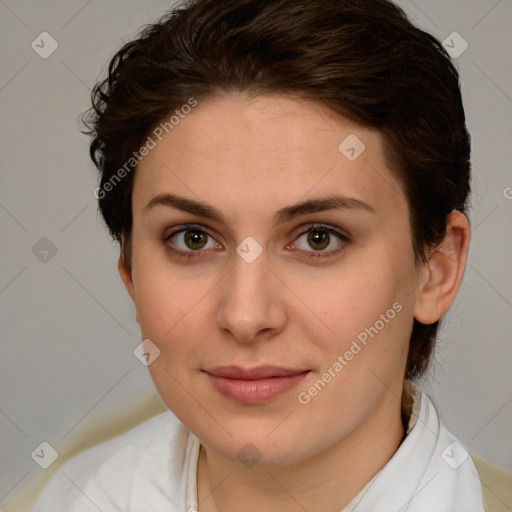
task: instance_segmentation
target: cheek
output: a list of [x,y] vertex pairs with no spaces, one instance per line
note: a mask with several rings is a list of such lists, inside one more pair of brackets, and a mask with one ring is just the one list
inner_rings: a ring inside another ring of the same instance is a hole
[[330,288],[329,293],[318,297],[318,307],[324,311],[323,318],[333,332],[327,337],[309,333],[316,346],[312,353],[318,355],[316,372],[308,382],[300,388],[302,400],[311,399],[310,406],[315,413],[325,419],[326,411],[334,411],[338,414],[345,414],[349,410],[353,415],[347,424],[349,430],[381,399],[387,388],[402,372],[406,359],[412,324],[412,305],[405,275],[407,268],[400,272],[389,259],[378,258],[372,261],[372,265],[351,266],[351,272],[339,272],[337,285]]
[[186,315],[188,300],[187,294],[190,294],[190,287],[185,287],[183,281],[178,278],[176,273],[171,273],[167,267],[155,258],[155,254],[145,250],[137,250],[137,245],[135,244],[132,263],[132,276],[134,288],[134,300],[141,331],[143,337],[148,338],[158,344],[165,338],[165,333],[170,333],[175,325]]
[[141,330],[143,336],[151,339],[163,349],[170,349],[173,341],[179,339],[181,344],[189,344],[195,339],[194,334],[201,324],[197,320],[201,313],[201,306],[197,304],[198,296],[190,291],[190,287],[185,286],[180,282],[147,279],[136,291],[136,304],[137,314]]
[[[318,311],[322,311],[322,318],[331,331],[329,337],[315,336],[316,342],[325,354],[324,364],[333,363],[338,356],[347,353],[347,357],[373,366],[388,360],[391,365],[404,358],[403,353],[407,347],[412,326],[412,315],[414,295],[411,291],[413,285],[414,267],[412,258],[398,258],[391,252],[376,251],[377,257],[361,258],[342,271],[326,285],[327,292],[316,296]],[[303,282],[304,289],[308,286]]]
[[214,287],[215,281],[214,276],[199,276],[187,278],[180,276],[180,270],[167,264],[159,266],[148,258],[146,265],[141,257],[133,266],[133,277],[137,317],[143,339],[150,339],[161,351],[162,359],[168,366],[184,368],[184,363],[194,363],[194,356],[201,353],[201,349],[207,342],[204,338],[208,336],[206,325],[211,325],[211,312],[207,309],[209,302],[208,291]]
[[357,331],[374,324],[382,314],[392,307],[393,303],[400,300],[400,295],[404,295],[400,291],[401,286],[394,277],[380,267],[376,268],[369,265],[364,267],[359,271],[351,270],[340,274],[337,278],[331,280],[331,286],[328,293],[323,294],[319,299],[323,304],[321,308],[325,313],[328,322],[336,333],[353,336],[357,334]]

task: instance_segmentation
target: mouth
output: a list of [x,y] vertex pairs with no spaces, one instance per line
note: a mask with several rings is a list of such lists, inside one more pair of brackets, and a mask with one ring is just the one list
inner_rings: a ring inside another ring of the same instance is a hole
[[262,366],[251,368],[243,368],[236,366],[223,366],[204,371],[215,389],[225,397],[240,404],[255,405],[267,403],[298,385],[308,374],[310,370],[284,368],[275,366]]

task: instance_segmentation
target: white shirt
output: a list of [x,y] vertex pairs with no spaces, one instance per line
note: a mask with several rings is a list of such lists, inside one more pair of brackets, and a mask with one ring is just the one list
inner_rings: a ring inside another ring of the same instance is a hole
[[[33,512],[196,512],[198,508],[197,495],[197,466],[200,442],[169,410],[150,419],[129,432],[81,453],[66,463],[54,474],[34,505]],[[405,438],[391,459],[365,486],[341,512],[484,512],[479,476],[471,458],[458,440],[443,425],[430,398],[411,381],[406,381],[405,386],[412,400],[412,409]]]

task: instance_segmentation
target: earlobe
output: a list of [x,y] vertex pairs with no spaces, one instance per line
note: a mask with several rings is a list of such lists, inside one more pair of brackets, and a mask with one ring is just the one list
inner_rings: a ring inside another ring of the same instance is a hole
[[128,267],[124,259],[123,253],[121,252],[118,262],[118,267],[119,273],[126,289],[132,300],[134,300],[134,289],[131,271]]
[[446,218],[446,234],[440,245],[432,250],[428,256],[428,260],[423,267],[423,274],[414,309],[414,316],[417,321],[424,324],[432,324],[439,320],[446,312],[455,298],[461,283],[466,263],[470,237],[469,224],[465,215],[457,211],[453,211]]

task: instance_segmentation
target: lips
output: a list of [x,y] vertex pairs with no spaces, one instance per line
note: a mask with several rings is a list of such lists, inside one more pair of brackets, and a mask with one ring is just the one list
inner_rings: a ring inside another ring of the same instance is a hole
[[209,378],[212,385],[220,394],[229,399],[241,404],[251,405],[264,404],[295,387],[308,374],[310,370],[284,368],[275,366],[262,366],[251,368],[243,368],[236,366],[222,366],[205,371]]

